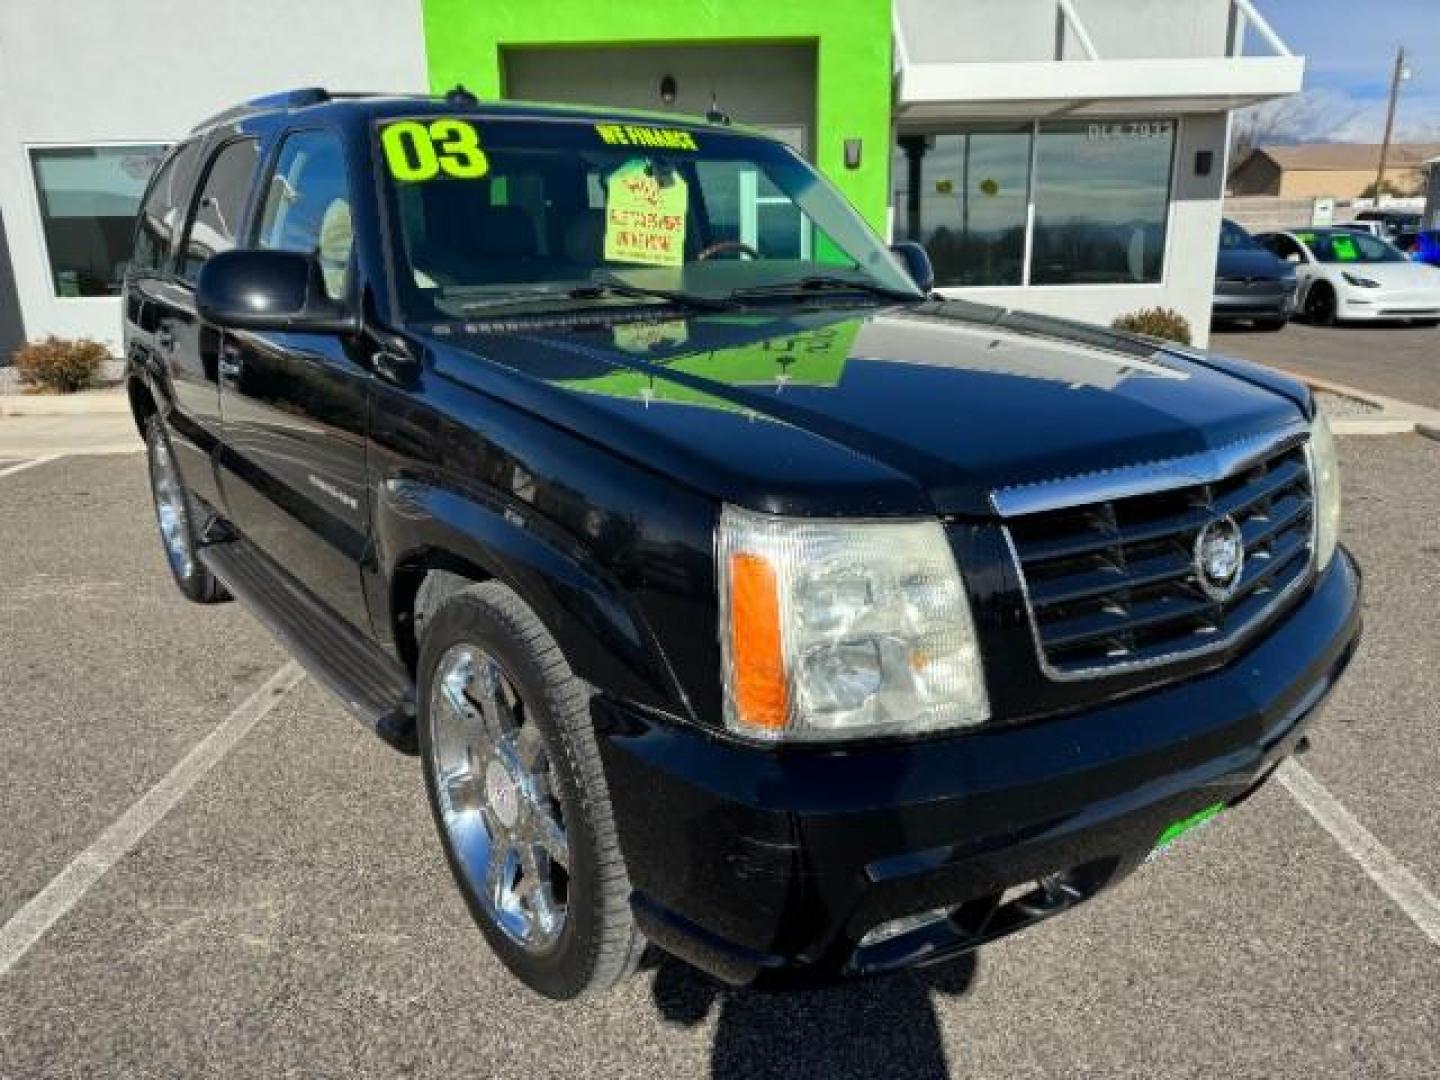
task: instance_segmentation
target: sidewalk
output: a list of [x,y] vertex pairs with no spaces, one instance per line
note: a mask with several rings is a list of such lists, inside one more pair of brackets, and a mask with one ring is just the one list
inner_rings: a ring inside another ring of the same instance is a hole
[[[1415,432],[1434,439],[1440,439],[1440,410],[1386,396],[1314,376],[1292,371],[1284,372],[1307,383],[1316,393],[1322,409],[1330,414],[1333,431],[1340,435],[1369,434],[1401,434]],[[1341,400],[1348,399],[1365,405],[1366,409],[1353,411],[1343,406],[1336,408],[1326,403],[1327,394]]]
[[0,418],[28,416],[72,416],[127,415],[129,411],[128,398],[123,387],[115,386],[68,395],[46,394],[0,393]]
[[137,452],[144,448],[132,419],[127,413],[83,413],[64,415],[0,417],[0,459],[30,459],[58,454],[107,454]]

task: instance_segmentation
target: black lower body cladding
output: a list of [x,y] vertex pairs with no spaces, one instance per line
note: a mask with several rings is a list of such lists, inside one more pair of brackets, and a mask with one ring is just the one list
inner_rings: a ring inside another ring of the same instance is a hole
[[1138,867],[1168,826],[1215,804],[1233,805],[1255,790],[1302,738],[1308,720],[1353,656],[1360,634],[1359,574],[1343,550],[1308,593],[1262,640],[1221,670],[1066,717],[901,745],[773,751],[743,746],[596,699],[596,722],[638,921],[652,942],[733,984],[831,979],[948,958],[1073,906]]

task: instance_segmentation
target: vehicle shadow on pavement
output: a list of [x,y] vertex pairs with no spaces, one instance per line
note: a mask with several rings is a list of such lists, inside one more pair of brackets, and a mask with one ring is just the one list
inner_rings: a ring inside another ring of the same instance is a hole
[[834,1080],[845,1077],[931,1079],[949,1076],[934,996],[961,997],[971,988],[979,964],[973,952],[938,967],[818,989],[774,993],[730,988],[678,960],[664,959],[655,974],[651,993],[664,1021],[690,1028],[703,1023],[718,1010],[711,1069],[713,1079],[821,1076]]

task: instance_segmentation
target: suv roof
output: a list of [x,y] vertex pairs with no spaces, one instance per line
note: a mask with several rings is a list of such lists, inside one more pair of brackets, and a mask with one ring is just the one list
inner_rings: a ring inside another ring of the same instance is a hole
[[483,114],[543,118],[593,118],[601,120],[637,121],[694,127],[721,127],[764,138],[774,138],[766,132],[744,125],[733,124],[729,116],[717,110],[703,116],[661,111],[517,101],[481,100],[460,85],[442,95],[431,95],[377,92],[333,92],[321,87],[299,88],[258,97],[208,117],[194,126],[194,134],[219,125],[270,114],[315,110],[329,112],[359,112],[374,116],[428,114],[452,114],[458,110]]

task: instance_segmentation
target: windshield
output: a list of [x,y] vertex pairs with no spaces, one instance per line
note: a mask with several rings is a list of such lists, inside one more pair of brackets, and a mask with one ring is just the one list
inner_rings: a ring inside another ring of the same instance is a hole
[[1264,250],[1260,244],[1255,240],[1242,228],[1230,220],[1222,220],[1220,239],[1220,250]]
[[381,122],[376,128],[382,175],[399,241],[392,246],[397,286],[407,317],[414,320],[463,318],[516,305],[594,303],[601,294],[729,303],[758,288],[752,300],[799,287],[880,291],[907,298],[921,295],[900,265],[848,203],[789,148],[777,142],[722,129],[586,121],[434,116]]
[[1298,232],[1294,235],[1308,247],[1318,261],[1324,263],[1375,263],[1407,261],[1406,256],[1392,245],[1372,235],[1357,231],[1336,229]]

